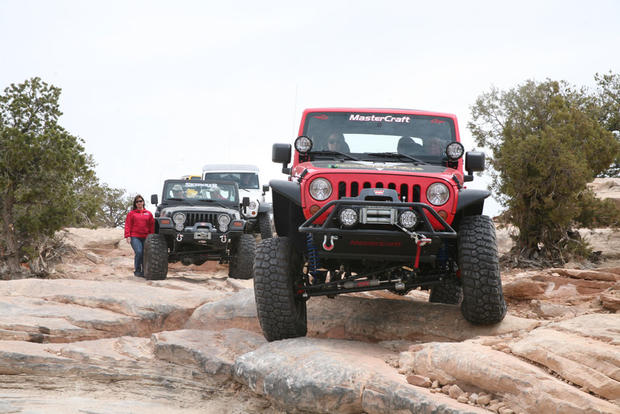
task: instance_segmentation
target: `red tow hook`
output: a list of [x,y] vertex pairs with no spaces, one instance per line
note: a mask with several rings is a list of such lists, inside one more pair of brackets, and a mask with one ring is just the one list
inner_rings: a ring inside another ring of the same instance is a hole
[[334,240],[338,239],[338,236],[331,235],[329,239],[329,245],[328,242],[327,235],[324,235],[322,246],[325,251],[330,251],[334,249]]
[[414,266],[415,270],[419,268],[419,263],[421,251],[421,247],[432,242],[432,239],[428,238],[424,236],[417,237],[417,234],[416,236],[416,256]]

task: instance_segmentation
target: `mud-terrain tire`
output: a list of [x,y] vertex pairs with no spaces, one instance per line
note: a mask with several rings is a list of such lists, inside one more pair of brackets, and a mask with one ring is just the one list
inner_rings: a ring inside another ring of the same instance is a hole
[[166,279],[168,270],[168,248],[166,240],[164,236],[159,234],[149,234],[146,239],[144,245],[144,277],[148,280],[162,280]]
[[459,227],[457,243],[458,253],[458,262],[461,276],[463,292],[463,300],[461,304],[461,311],[465,319],[473,324],[486,325],[497,323],[504,319],[506,312],[506,305],[503,294],[500,273],[494,223],[488,216],[464,216]]
[[253,271],[256,249],[256,242],[254,236],[250,234],[242,234],[237,240],[233,241],[231,256],[229,264],[229,277],[236,279],[251,279],[253,276]]
[[463,292],[462,287],[455,282],[450,281],[434,286],[430,289],[429,302],[435,303],[439,303],[457,305],[461,303],[463,296]]
[[263,240],[274,237],[273,235],[270,218],[268,213],[259,213],[258,218],[258,222],[261,238]]
[[261,241],[257,248],[254,270],[254,290],[258,317],[264,336],[269,341],[306,336],[307,330],[307,314],[306,301],[295,293],[295,282],[301,279],[302,267],[302,256],[295,249],[291,240],[287,237],[276,237]]

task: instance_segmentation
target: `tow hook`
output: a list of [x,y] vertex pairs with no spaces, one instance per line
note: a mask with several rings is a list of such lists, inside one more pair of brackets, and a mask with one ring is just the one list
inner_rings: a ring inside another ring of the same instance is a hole
[[338,239],[338,236],[330,235],[329,238],[329,245],[328,242],[327,235],[324,235],[322,246],[325,251],[331,251],[333,250],[335,246],[333,241]]
[[179,242],[181,242],[183,239],[183,235],[182,233],[178,233],[176,237],[176,241]]
[[221,235],[220,238],[221,243],[226,243],[227,241],[227,235]]

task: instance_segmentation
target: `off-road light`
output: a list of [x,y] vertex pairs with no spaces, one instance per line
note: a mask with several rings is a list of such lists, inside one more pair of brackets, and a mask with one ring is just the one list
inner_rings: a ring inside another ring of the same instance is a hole
[[437,182],[430,185],[427,190],[426,193],[427,200],[433,205],[438,206],[445,204],[449,198],[449,189],[445,184]]
[[310,183],[309,190],[311,196],[315,199],[319,201],[326,200],[330,196],[332,192],[332,188],[331,184],[327,179],[323,178],[317,178]]
[[177,213],[173,215],[173,220],[175,224],[179,224],[183,225],[186,219],[186,215],[183,213]]
[[340,212],[339,217],[342,224],[346,226],[352,226],[357,223],[358,218],[358,214],[357,213],[354,209],[350,208],[345,208]]
[[416,213],[410,210],[407,210],[402,213],[399,218],[400,224],[404,227],[408,229],[410,229],[414,228],[417,223],[417,217]]
[[446,146],[446,154],[449,159],[454,160],[458,159],[463,156],[464,152],[464,148],[462,144],[458,142],[452,142]]
[[224,232],[228,230],[228,226],[231,220],[230,216],[229,216],[225,214],[222,214],[218,216],[219,231]]
[[309,137],[305,136],[300,136],[295,140],[294,145],[295,149],[299,152],[303,154],[307,153],[308,152],[312,149],[312,141]]

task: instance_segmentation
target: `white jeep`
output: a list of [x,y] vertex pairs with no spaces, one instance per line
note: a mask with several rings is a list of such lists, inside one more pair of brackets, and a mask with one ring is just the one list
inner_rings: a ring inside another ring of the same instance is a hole
[[239,198],[249,197],[251,203],[242,212],[243,218],[248,222],[247,231],[253,233],[260,233],[262,239],[271,238],[273,233],[271,224],[272,204],[265,199],[265,193],[269,190],[269,186],[265,185],[261,189],[259,175],[259,169],[256,165],[233,164],[206,164],[202,170],[202,178],[205,180],[228,181],[232,181],[237,183],[239,188]]

